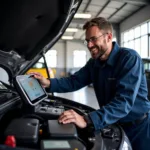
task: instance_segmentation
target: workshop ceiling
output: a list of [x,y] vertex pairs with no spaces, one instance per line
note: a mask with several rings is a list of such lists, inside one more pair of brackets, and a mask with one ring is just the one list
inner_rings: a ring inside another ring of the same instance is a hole
[[[77,12],[78,13],[86,13],[91,14],[91,18],[95,17],[99,17],[99,16],[107,18],[112,24],[118,24],[122,22],[122,21],[138,11],[142,8],[149,4],[149,0],[83,0]],[[88,19],[74,18],[69,26],[69,28],[75,28],[79,30],[76,32],[66,32],[65,31],[64,36],[70,36],[74,38],[72,39],[79,40],[84,40],[85,38],[84,32],[82,29],[83,25]]]

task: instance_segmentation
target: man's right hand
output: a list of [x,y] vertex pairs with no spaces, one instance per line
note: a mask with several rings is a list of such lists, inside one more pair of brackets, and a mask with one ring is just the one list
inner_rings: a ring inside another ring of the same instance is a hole
[[36,79],[38,79],[42,86],[45,88],[50,86],[50,80],[47,79],[40,74],[41,73],[35,72],[30,72],[29,74],[33,75]]

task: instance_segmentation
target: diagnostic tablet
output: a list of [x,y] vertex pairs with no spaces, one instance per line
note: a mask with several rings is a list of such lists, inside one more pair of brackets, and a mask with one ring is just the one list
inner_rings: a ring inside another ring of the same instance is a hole
[[19,93],[22,97],[25,102],[29,104],[34,106],[38,104],[40,102],[46,98],[47,98],[47,94],[45,90],[41,85],[38,80],[31,75],[19,75],[21,76],[16,76],[15,79],[15,85],[18,90]]

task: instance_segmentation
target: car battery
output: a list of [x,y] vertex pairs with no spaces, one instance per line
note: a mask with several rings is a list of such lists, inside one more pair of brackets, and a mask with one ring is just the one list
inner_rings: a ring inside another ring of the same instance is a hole
[[76,138],[77,136],[77,131],[75,125],[73,123],[67,124],[62,124],[57,121],[59,120],[48,120],[48,131],[50,138],[60,139],[64,138],[62,139],[66,138],[67,139]]
[[15,119],[10,123],[5,131],[5,136],[13,135],[15,137],[17,146],[19,145],[20,146],[29,146],[29,145],[31,146],[37,144],[38,140],[39,126],[39,120],[30,118],[18,118],[20,119]]

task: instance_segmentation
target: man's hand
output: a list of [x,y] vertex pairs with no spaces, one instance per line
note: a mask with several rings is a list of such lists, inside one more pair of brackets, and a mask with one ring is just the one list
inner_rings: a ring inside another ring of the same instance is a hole
[[31,76],[32,75],[37,79],[38,79],[42,86],[45,88],[50,86],[50,80],[47,79],[40,74],[41,73],[35,72],[30,72]]
[[65,124],[69,123],[73,123],[77,125],[79,128],[83,128],[87,127],[87,124],[83,117],[84,116],[81,116],[74,111],[75,110],[66,110],[68,111],[64,111],[60,116],[58,120],[59,122]]

